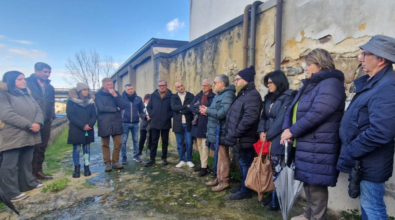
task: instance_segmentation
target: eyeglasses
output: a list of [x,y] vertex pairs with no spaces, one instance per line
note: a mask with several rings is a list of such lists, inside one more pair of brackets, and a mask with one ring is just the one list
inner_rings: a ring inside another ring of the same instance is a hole
[[273,82],[268,82],[267,84],[268,86],[273,84]]
[[[200,85],[203,87],[209,87],[211,85]],[[215,83],[214,82],[214,84],[215,84]]]
[[362,57],[365,58],[365,56],[366,56],[375,55],[373,54],[372,53],[363,51],[362,53]]
[[167,87],[167,85],[158,85],[158,87]]
[[243,79],[241,78],[235,78],[235,82],[238,82],[236,81]]

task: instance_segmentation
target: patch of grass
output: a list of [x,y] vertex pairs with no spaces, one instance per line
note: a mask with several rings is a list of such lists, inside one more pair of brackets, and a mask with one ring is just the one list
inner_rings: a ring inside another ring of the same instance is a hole
[[347,209],[347,211],[342,211],[340,212],[340,216],[342,220],[361,220],[363,216],[359,215],[359,211],[356,209]]
[[0,210],[3,210],[6,206],[4,203],[0,202]]
[[43,169],[45,173],[53,173],[59,170],[61,167],[60,161],[63,159],[65,153],[73,148],[72,147],[72,146],[67,144],[68,132],[68,127],[48,148],[46,151],[45,156],[46,156],[45,161],[47,165],[47,167]]
[[91,189],[96,188],[96,187],[89,184],[85,182],[85,183],[82,184],[83,187],[89,189]]
[[58,192],[66,188],[67,184],[70,180],[71,179],[65,178],[54,181],[50,184],[46,185],[42,190],[42,192],[48,192],[46,191],[53,192]]

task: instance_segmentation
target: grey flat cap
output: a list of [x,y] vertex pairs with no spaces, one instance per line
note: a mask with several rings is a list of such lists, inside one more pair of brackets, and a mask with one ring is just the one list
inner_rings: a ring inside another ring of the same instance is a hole
[[367,42],[367,43],[359,47],[362,49],[370,52],[378,56],[386,59],[394,63],[395,63],[395,38],[390,37],[381,35],[377,35],[373,37]]

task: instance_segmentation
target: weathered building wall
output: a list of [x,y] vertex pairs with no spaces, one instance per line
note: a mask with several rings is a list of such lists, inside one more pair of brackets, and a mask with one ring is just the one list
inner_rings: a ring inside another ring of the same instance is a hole
[[[349,95],[353,80],[365,73],[359,68],[358,57],[361,53],[359,46],[365,43],[373,36],[377,34],[384,34],[390,36],[395,36],[395,20],[392,14],[395,9],[395,2],[391,0],[385,0],[378,5],[376,1],[361,0],[357,4],[351,0],[286,0],[284,4],[282,47],[282,70],[287,74],[292,88],[297,90],[301,85],[301,79],[305,78],[303,67],[304,63],[304,58],[312,49],[323,48],[329,51],[334,59],[337,68],[344,72],[346,80],[345,86]],[[242,37],[243,33],[242,22],[189,48],[171,53],[169,58],[163,57],[155,59],[155,73],[157,77],[168,80],[170,89],[175,92],[174,81],[182,80],[188,91],[195,94],[199,92],[202,79],[207,78],[214,79],[215,75],[223,73],[228,75],[233,79],[242,66]],[[265,75],[274,69],[275,25],[276,8],[272,8],[257,16],[256,55],[255,65],[257,74],[255,80],[257,88],[263,97],[267,93],[267,89],[262,84],[262,80]],[[337,187],[330,189],[329,207],[334,210],[359,209],[359,201],[351,199],[347,196],[348,175],[341,173]],[[386,193],[385,200],[388,208],[395,206],[395,177],[386,183]],[[395,210],[387,208],[388,214],[395,216]],[[226,0],[220,1],[225,4]]]
[[132,84],[135,88],[138,95],[143,98],[145,94],[150,94],[157,88],[153,85],[155,84],[153,62],[151,59],[139,65],[136,69],[136,82],[132,82]]

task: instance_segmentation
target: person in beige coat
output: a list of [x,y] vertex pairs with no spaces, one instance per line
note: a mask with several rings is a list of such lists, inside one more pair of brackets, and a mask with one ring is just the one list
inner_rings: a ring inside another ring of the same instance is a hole
[[27,198],[27,193],[21,193],[31,190],[40,190],[45,186],[36,182],[32,172],[32,164],[34,145],[41,143],[40,128],[44,122],[44,119],[42,111],[28,91],[26,85],[25,77],[23,73],[16,71],[11,71],[4,74],[3,78],[3,82],[0,82],[0,119],[4,124],[4,128],[0,131],[3,140],[0,149],[2,156],[0,163],[0,187],[4,192],[7,198],[14,202]]

